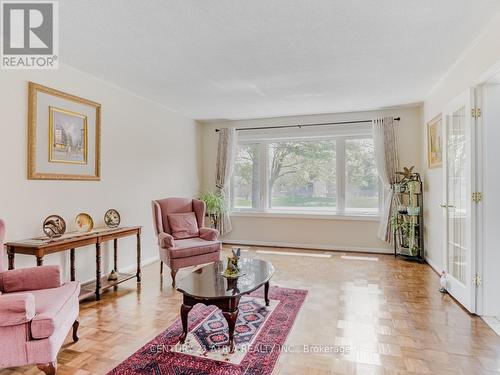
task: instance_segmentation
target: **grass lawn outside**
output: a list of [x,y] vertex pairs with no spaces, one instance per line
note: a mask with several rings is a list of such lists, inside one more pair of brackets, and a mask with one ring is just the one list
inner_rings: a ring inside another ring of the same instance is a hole
[[[272,199],[271,206],[273,208],[289,208],[293,207],[302,208],[315,208],[323,210],[328,209],[334,210],[336,207],[336,198],[320,198],[298,197],[276,197]],[[357,209],[364,208],[371,210],[378,208],[378,197],[352,197],[347,200],[346,204],[347,208]],[[234,204],[234,208],[252,208],[251,200],[243,198],[236,198]]]

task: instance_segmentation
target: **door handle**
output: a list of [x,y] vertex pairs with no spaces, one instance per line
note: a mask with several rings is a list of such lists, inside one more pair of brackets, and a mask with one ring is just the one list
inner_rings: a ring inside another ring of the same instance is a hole
[[456,207],[454,205],[440,204],[440,207],[443,208],[452,208]]

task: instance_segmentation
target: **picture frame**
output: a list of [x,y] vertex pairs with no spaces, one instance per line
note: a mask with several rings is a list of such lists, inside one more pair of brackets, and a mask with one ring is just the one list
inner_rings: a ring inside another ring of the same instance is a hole
[[427,138],[428,142],[427,146],[428,156],[428,168],[438,168],[442,166],[443,151],[442,138],[442,114],[440,114],[433,118],[427,125]]
[[100,181],[101,105],[95,102],[29,81],[28,94],[28,179],[35,180],[79,180]]

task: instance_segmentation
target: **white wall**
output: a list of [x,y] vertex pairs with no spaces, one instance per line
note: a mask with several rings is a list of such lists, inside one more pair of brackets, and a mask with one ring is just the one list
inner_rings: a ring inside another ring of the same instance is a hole
[[[42,235],[41,225],[45,217],[51,214],[58,214],[64,217],[70,230],[75,230],[74,217],[80,212],[88,212],[94,219],[96,226],[102,226],[105,210],[115,207],[121,214],[123,225],[143,225],[143,260],[147,261],[158,256],[152,225],[150,203],[151,199],[172,196],[193,196],[199,189],[198,148],[198,125],[193,121],[182,117],[160,105],[142,98],[67,66],[63,66],[57,71],[0,71],[0,217],[6,220],[7,228],[7,241]],[[101,164],[101,182],[69,181],[41,181],[27,180],[27,81],[32,81],[101,103],[102,107]],[[95,276],[95,252],[93,248],[84,248],[76,251],[77,278],[83,282]],[[124,268],[135,264],[135,238],[119,240],[119,267]],[[67,279],[69,257],[67,253],[46,256],[45,264],[62,264]],[[16,255],[16,267],[32,266],[36,263],[34,257]],[[112,246],[107,245],[103,253],[103,271],[109,271],[111,264]]]
[[[426,138],[426,123],[441,112],[446,104],[465,90],[478,83],[481,77],[496,64],[500,61],[500,45],[499,41],[500,29],[500,13],[498,13],[486,27],[480,36],[471,47],[467,49],[447,73],[436,85],[424,103],[424,123],[422,127],[422,136]],[[442,168],[432,169],[427,168],[427,141],[425,145],[422,164],[424,168],[425,194],[425,230],[426,256],[429,263],[436,269],[440,271],[443,267],[442,232],[442,210],[439,206],[443,200],[443,189]]]
[[[358,221],[335,219],[329,219],[257,217],[233,216],[233,231],[226,237],[227,241],[251,244],[271,245],[275,244],[282,246],[293,245],[301,247],[362,251],[391,251],[388,245],[377,239],[376,234],[378,226],[378,221],[368,220]],[[351,113],[316,115],[233,121],[218,121],[202,124],[203,130],[203,173],[202,186],[204,190],[213,190],[214,186],[217,145],[217,135],[213,129],[220,127],[251,127],[314,123],[338,121],[348,121],[370,119],[375,117],[392,116],[400,116],[401,120],[398,125],[399,151],[401,166],[408,166],[415,165],[418,172],[421,166],[421,107],[407,107],[386,110]]]

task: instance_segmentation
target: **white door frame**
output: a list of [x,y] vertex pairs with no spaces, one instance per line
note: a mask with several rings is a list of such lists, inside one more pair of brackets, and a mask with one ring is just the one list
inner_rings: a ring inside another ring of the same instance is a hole
[[[476,266],[477,234],[476,236],[477,216],[475,204],[472,201],[472,192],[476,192],[477,169],[476,164],[477,160],[476,156],[477,150],[475,120],[472,116],[471,110],[475,105],[475,88],[467,90],[446,105],[443,114],[443,175],[444,179],[443,190],[444,205],[442,218],[444,239],[443,242],[443,268],[446,270],[448,282],[447,288],[451,295],[463,305],[466,309],[472,313],[476,313],[476,288],[473,281],[477,271]],[[467,180],[466,185],[469,189],[466,193],[466,230],[467,234],[466,239],[466,264],[464,283],[456,279],[449,273],[448,260],[448,214],[449,210],[454,208],[449,207],[448,196],[447,156],[448,152],[447,146],[448,114],[452,113],[463,105],[465,105],[465,129],[468,133],[469,141],[466,146],[468,151],[469,157],[467,168]]]
[[[484,169],[486,157],[484,122],[483,124],[484,113],[483,100],[485,92],[485,83],[474,87],[475,99],[475,107],[480,108],[483,113],[481,116],[475,119],[476,137],[476,161],[475,165],[476,191],[484,193]],[[482,200],[475,204],[476,208],[476,243],[475,260],[476,275],[481,280],[484,270],[484,212],[483,208],[484,202],[484,196]],[[476,295],[475,313],[482,316],[484,300],[483,288],[481,284],[475,287]]]
[[[476,205],[477,214],[476,259],[476,274],[482,278],[485,274],[486,264],[485,244],[484,239],[485,231],[485,211],[484,206],[488,199],[484,182],[486,170],[484,169],[494,167],[486,165],[486,160],[487,145],[486,138],[488,135],[485,126],[489,125],[484,123],[485,114],[488,110],[485,105],[486,86],[491,78],[500,74],[500,60],[482,73],[475,82],[475,106],[482,110],[482,115],[476,120],[477,136],[476,144],[478,151],[476,155],[477,159],[476,166],[476,185],[477,191],[483,192],[483,200]],[[476,314],[481,315],[485,313],[487,295],[485,293],[485,286],[479,285],[476,289]],[[490,285],[489,288],[495,288]]]

